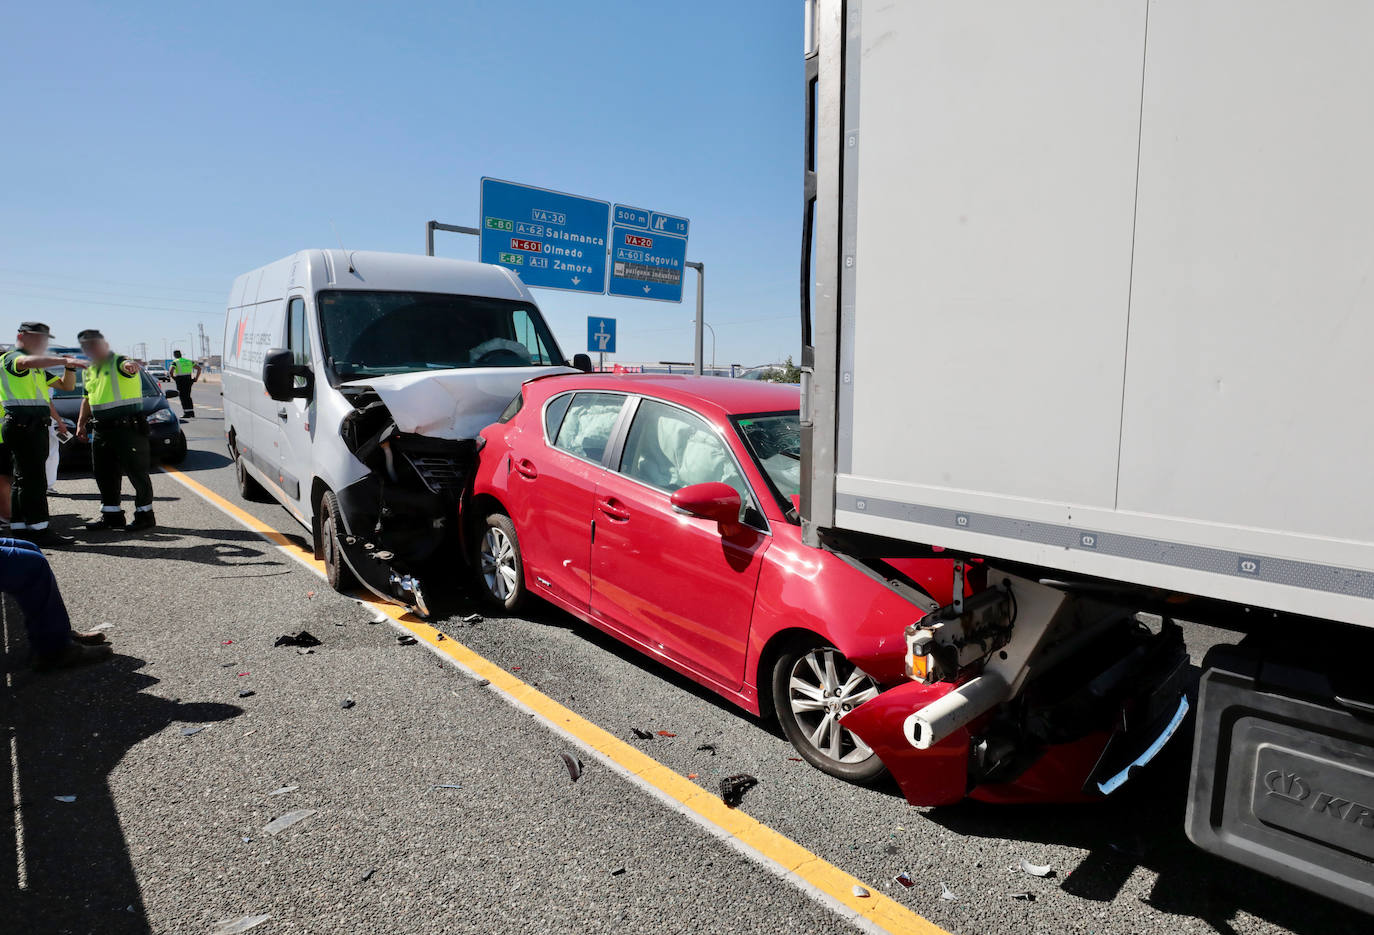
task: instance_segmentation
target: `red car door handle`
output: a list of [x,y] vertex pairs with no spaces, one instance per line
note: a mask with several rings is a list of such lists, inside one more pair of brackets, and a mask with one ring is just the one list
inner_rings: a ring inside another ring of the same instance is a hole
[[535,479],[538,475],[538,471],[535,465],[528,459],[521,458],[514,461],[514,466],[517,472],[526,478]]
[[627,521],[630,517],[630,511],[613,498],[599,498],[597,502],[599,509],[605,514],[613,519],[621,521]]

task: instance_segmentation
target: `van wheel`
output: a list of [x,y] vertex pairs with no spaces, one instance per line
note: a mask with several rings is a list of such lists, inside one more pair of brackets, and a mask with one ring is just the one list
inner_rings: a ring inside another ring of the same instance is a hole
[[479,529],[480,536],[476,574],[476,584],[481,600],[493,609],[512,613],[525,604],[527,596],[518,537],[511,519],[503,513],[492,513],[486,517]]
[[341,592],[347,592],[355,588],[358,582],[342,553],[344,532],[340,517],[341,513],[336,495],[331,491],[326,490],[321,498],[319,519],[322,557],[326,570],[327,581],[334,590]]
[[259,503],[268,502],[272,499],[264,487],[255,479],[248,474],[245,463],[235,444],[231,442],[230,448],[234,463],[237,482],[240,496],[246,501]]
[[772,674],[773,702],[780,727],[799,754],[815,767],[830,775],[860,784],[871,784],[886,771],[882,762],[864,742],[838,722],[844,714],[878,694],[879,688],[872,678],[854,665],[838,650],[817,637],[795,643],[783,650],[775,661]]

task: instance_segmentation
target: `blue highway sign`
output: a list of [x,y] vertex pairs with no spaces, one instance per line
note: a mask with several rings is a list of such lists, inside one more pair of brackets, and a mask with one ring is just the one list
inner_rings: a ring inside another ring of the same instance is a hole
[[689,223],[687,219],[617,204],[614,209],[611,237],[611,266],[607,290],[610,295],[678,302],[682,300],[683,278]]
[[588,339],[587,350],[592,353],[616,353],[616,318],[588,317]]
[[516,272],[526,286],[599,294],[606,292],[607,245],[610,205],[606,202],[484,177],[481,181],[480,261],[500,265]]

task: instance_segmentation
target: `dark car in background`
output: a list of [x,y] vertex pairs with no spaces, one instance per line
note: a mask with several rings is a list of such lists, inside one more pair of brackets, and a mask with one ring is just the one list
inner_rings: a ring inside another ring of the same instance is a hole
[[[187,442],[178,418],[168,405],[168,399],[178,396],[175,388],[164,392],[156,381],[145,372],[140,372],[140,379],[143,390],[144,414],[148,421],[150,432],[150,453],[153,459],[174,464],[184,461],[187,451]],[[75,425],[79,415],[84,391],[84,371],[78,371],[75,388],[68,392],[54,386],[52,393],[54,407],[74,436],[60,448],[60,465],[90,468],[89,437],[75,437]]]

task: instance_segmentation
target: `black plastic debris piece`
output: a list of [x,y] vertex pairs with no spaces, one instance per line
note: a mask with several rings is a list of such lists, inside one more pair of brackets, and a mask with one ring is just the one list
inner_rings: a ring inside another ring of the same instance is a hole
[[371,879],[373,875],[377,872],[376,868],[370,868],[364,872],[359,881],[360,882],[366,882]]
[[742,802],[745,794],[759,783],[759,779],[747,774],[738,774],[724,778],[720,782],[720,786],[722,799],[729,808],[737,808]]
[[248,689],[244,689],[237,692],[239,698],[246,698],[254,696],[256,694],[255,690]]
[[1036,900],[1035,894],[1023,891],[1010,894],[1012,899],[1021,901],[1032,902]]
[[403,646],[414,645],[417,641],[413,635],[407,634],[402,634],[397,637],[398,644]]
[[564,751],[560,756],[569,773],[572,782],[577,782],[582,773],[583,767],[582,762],[575,756]]
[[200,725],[198,726],[181,728],[181,734],[184,736],[191,736],[205,729],[206,725]]
[[626,868],[622,867],[619,867],[611,871],[611,876],[618,876],[623,874],[626,872]]
[[714,757],[717,753],[717,748],[715,744],[707,743],[698,746],[696,749],[700,752],[707,752]]
[[227,662],[221,664],[220,668],[228,668],[233,667],[238,664],[234,662]]
[[447,638],[442,631],[436,631],[436,641],[443,641]]
[[652,739],[654,735],[652,732],[635,727],[632,727],[631,729],[635,737],[641,740],[648,740]]
[[346,710],[355,706],[356,702],[350,698],[343,698],[340,703],[341,708]]
[[476,683],[478,687],[484,687],[490,685],[490,680],[483,678]]
[[274,647],[288,646],[301,647],[313,647],[321,645],[323,642],[305,630],[303,630],[296,634],[284,634],[275,641]]

